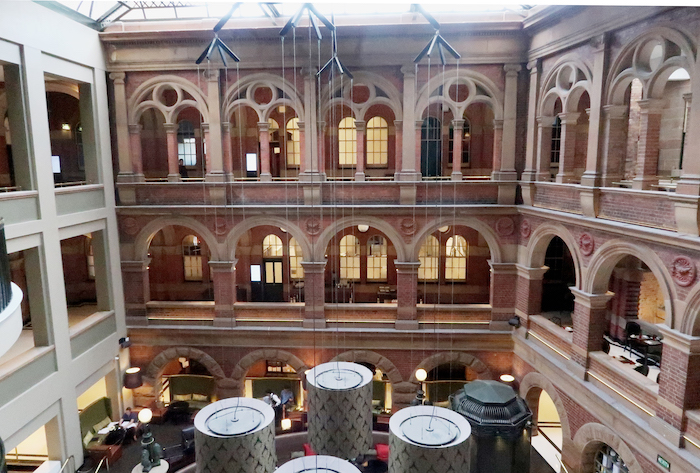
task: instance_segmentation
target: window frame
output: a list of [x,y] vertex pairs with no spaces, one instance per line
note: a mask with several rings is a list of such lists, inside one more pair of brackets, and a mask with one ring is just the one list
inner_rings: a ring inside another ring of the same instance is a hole
[[[338,164],[339,168],[356,168],[358,159],[357,152],[357,131],[354,117],[349,116],[342,118],[338,125]],[[351,123],[353,126],[344,126],[344,123]],[[345,149],[349,142],[350,152]],[[351,159],[348,161],[348,156]]]
[[[366,130],[366,168],[388,168],[388,160],[389,126],[387,120],[380,116],[374,116],[367,121]],[[381,122],[379,126],[373,125],[374,120]],[[380,136],[378,139],[374,136],[378,132]],[[379,151],[372,149],[378,145]],[[378,154],[379,160],[375,159]]]

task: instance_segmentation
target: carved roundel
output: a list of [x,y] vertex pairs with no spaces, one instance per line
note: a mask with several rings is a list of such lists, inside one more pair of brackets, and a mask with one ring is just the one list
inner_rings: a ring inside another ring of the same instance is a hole
[[671,274],[675,281],[679,286],[686,287],[691,285],[695,281],[696,273],[696,267],[694,263],[691,259],[684,256],[677,256],[673,261],[671,267]]
[[509,236],[513,234],[515,229],[514,223],[512,219],[508,217],[504,217],[499,219],[496,223],[496,230],[499,235],[504,236]]
[[226,222],[225,218],[221,217],[217,217],[214,222],[215,232],[218,235],[222,235],[226,233]]
[[138,232],[139,228],[138,227],[138,223],[135,218],[130,217],[126,218],[122,220],[123,227],[125,232],[130,235],[134,235]]
[[583,233],[579,239],[579,246],[583,255],[590,256],[593,252],[595,248],[595,243],[594,239],[591,235],[587,233]]
[[310,235],[316,235],[320,233],[321,229],[321,223],[319,219],[315,217],[312,217],[306,220],[306,232]]
[[524,238],[528,238],[531,234],[531,230],[532,230],[530,222],[527,220],[523,220],[521,224],[520,231],[522,237]]
[[409,218],[405,218],[400,222],[400,226],[402,231],[405,235],[413,235],[415,232],[415,222],[413,219]]

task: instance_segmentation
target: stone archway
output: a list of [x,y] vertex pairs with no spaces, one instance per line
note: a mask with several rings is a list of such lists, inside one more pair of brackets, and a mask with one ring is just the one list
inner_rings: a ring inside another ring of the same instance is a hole
[[291,366],[302,379],[308,368],[304,362],[295,355],[284,350],[272,349],[262,349],[251,352],[241,359],[233,370],[229,382],[226,383],[225,390],[228,397],[242,396],[244,392],[244,384],[246,375],[251,366],[261,360],[273,360],[283,362]]
[[[449,351],[435,354],[423,360],[415,369],[423,368],[428,372],[442,364],[454,362],[460,363],[470,368],[476,372],[479,379],[493,379],[493,375],[487,365],[483,363],[480,359],[468,353]],[[415,376],[415,370],[411,375],[410,382],[418,384],[419,383]]]
[[562,400],[553,384],[543,375],[535,372],[531,372],[526,375],[521,382],[519,392],[521,397],[525,399],[533,414],[535,419],[537,410],[532,408],[539,402],[540,391],[546,391],[554,403],[560,419],[564,441],[571,440],[570,427],[566,410]]
[[145,381],[153,386],[153,395],[156,400],[162,386],[161,377],[163,371],[168,363],[177,358],[184,357],[195,360],[205,366],[210,374],[214,377],[217,387],[217,392],[225,376],[224,371],[218,363],[209,355],[203,351],[192,347],[172,347],[164,350],[155,357],[148,366],[145,373]]
[[594,464],[595,456],[599,448],[604,444],[606,444],[618,453],[628,468],[629,473],[645,473],[631,450],[619,436],[609,428],[601,424],[595,423],[588,423],[581,427],[577,432],[573,440],[576,451],[580,452],[580,459],[577,470],[581,473],[589,473],[594,471]]

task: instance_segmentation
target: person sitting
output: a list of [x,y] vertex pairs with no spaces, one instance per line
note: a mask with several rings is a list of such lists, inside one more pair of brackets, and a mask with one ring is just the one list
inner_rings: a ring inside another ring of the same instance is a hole
[[138,420],[138,415],[129,407],[127,407],[124,413],[120,422],[120,427],[125,430],[126,434],[125,438],[131,440],[129,439],[137,440]]
[[188,178],[188,172],[187,168],[184,163],[184,161],[183,159],[179,159],[179,173],[181,178]]
[[293,404],[294,400],[294,394],[292,390],[291,390],[289,386],[285,386],[281,392],[280,395],[281,400],[281,404],[286,407],[290,407],[289,405]]

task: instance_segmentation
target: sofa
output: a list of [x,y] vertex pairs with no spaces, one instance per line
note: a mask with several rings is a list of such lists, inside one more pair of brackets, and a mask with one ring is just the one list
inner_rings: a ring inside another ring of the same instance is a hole
[[80,412],[79,417],[80,426],[83,445],[88,455],[97,461],[106,458],[109,463],[113,464],[117,459],[121,457],[121,442],[119,438],[115,438],[115,434],[99,434],[98,432],[109,425],[112,421],[112,413],[111,400],[107,397],[103,397],[93,402]]

